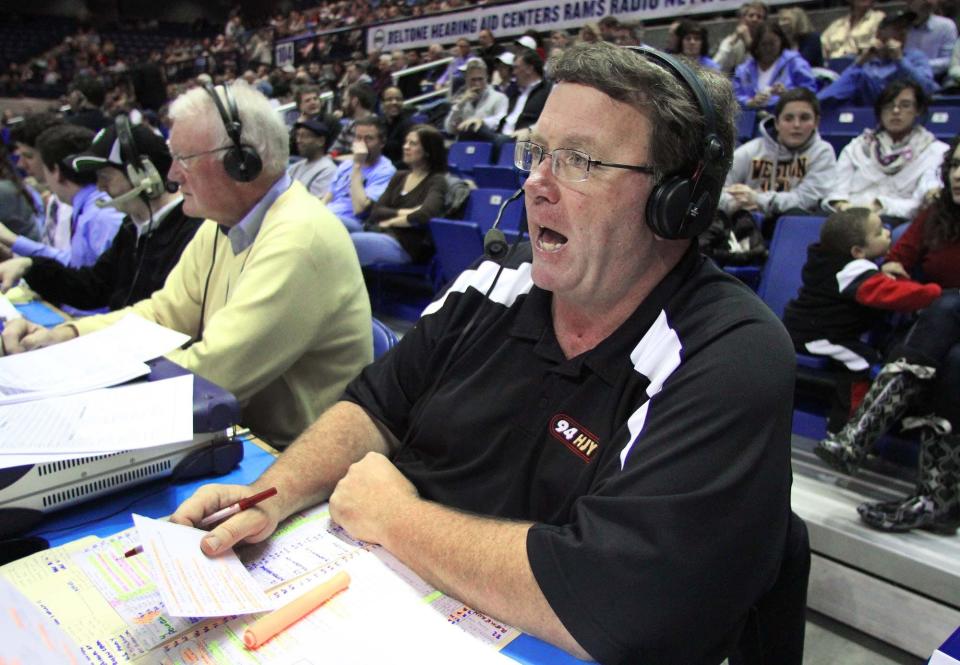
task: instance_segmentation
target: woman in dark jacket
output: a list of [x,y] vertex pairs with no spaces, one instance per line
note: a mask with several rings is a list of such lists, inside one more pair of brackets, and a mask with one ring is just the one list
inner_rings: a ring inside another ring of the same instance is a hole
[[374,206],[362,232],[351,234],[362,266],[377,263],[426,263],[433,254],[433,247],[427,224],[430,218],[440,216],[444,211],[444,199],[446,191],[447,152],[442,135],[437,129],[427,125],[416,125],[409,132],[404,143],[402,158],[408,169],[399,171],[393,176],[384,193]]

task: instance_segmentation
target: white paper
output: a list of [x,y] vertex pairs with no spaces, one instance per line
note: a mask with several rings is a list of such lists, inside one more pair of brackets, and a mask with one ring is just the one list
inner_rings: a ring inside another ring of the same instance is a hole
[[42,400],[0,406],[0,454],[11,453],[47,454],[51,455],[80,453],[100,454],[193,440],[193,374],[159,381],[146,382]]
[[143,551],[139,556],[148,556],[154,570],[153,579],[161,595],[167,614],[174,617],[210,617],[253,613],[273,609],[276,605],[259,586],[232,550],[213,558],[206,557],[200,550],[200,542],[206,531],[165,521],[157,520],[133,514],[133,519]]
[[0,320],[4,321],[8,321],[19,318],[23,318],[21,314],[4,294],[0,294]]
[[34,665],[54,665],[73,664],[78,665],[86,660],[76,643],[69,637],[57,623],[43,613],[11,584],[0,577],[0,663],[20,663]]
[[189,337],[145,320],[141,317],[131,314],[110,327],[61,343],[26,353],[0,358],[0,405],[81,392],[116,385],[150,373],[145,361],[159,356],[181,346]]

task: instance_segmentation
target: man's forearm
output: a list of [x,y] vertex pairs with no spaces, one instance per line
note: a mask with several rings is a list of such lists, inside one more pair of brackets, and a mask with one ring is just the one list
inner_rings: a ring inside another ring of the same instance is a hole
[[338,402],[329,409],[288,447],[271,467],[253,484],[257,487],[277,487],[279,500],[283,502],[283,515],[287,516],[297,511],[327,500],[339,480],[346,472],[349,466],[371,451],[387,454],[390,446],[384,434],[362,408],[350,402]]
[[414,498],[400,505],[386,532],[384,547],[434,586],[472,607],[553,644],[581,658],[590,657],[565,628],[550,606],[535,579],[527,557],[526,540],[531,523],[500,520],[463,513],[419,498]]
[[362,171],[354,167],[351,175],[350,192],[353,209],[355,215],[359,215],[365,211],[369,206],[371,202],[367,196],[364,186]]

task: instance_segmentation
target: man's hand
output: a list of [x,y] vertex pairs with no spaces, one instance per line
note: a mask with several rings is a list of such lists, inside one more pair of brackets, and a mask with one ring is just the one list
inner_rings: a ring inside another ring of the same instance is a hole
[[749,27],[744,23],[739,23],[736,28],[735,31],[736,38],[743,42],[748,47],[751,45],[752,39],[751,33]]
[[844,211],[850,208],[851,206],[850,202],[846,200],[838,200],[830,202],[830,203],[835,210],[840,211]]
[[14,319],[6,323],[1,336],[4,350],[7,355],[25,352],[59,343],[73,338],[77,336],[76,330],[71,326],[62,326],[52,329],[48,329],[23,319]]
[[348,472],[337,484],[329,500],[331,518],[345,528],[353,538],[389,546],[385,541],[389,533],[388,524],[391,519],[403,514],[402,506],[406,503],[420,500],[416,489],[390,461],[382,454],[370,452],[364,458],[350,466]]
[[2,223],[0,223],[0,244],[1,244],[8,248],[12,247],[18,236]]
[[361,165],[366,161],[368,154],[368,150],[365,142],[358,140],[354,140],[352,144],[352,153],[355,165]]
[[780,95],[784,94],[787,90],[786,86],[781,82],[777,82],[772,85],[770,89],[770,93],[774,95]]
[[910,279],[911,277],[907,272],[901,262],[894,261],[890,261],[884,263],[881,267],[881,271],[887,275],[896,278]]
[[32,264],[32,259],[28,257],[18,257],[3,261],[0,265],[0,292],[6,293],[11,288],[17,285],[17,284]]
[[[240,542],[251,543],[260,542],[273,533],[279,523],[286,515],[279,514],[283,505],[277,496],[271,498],[236,514],[216,525],[201,541],[201,550],[208,556],[214,556],[232,547]],[[259,490],[246,486],[234,485],[208,484],[202,487],[179,506],[169,519],[175,523],[199,528],[201,521],[204,517],[254,494]]]
[[479,130],[483,124],[483,120],[479,118],[473,118],[462,121],[457,127],[458,132],[475,131]]

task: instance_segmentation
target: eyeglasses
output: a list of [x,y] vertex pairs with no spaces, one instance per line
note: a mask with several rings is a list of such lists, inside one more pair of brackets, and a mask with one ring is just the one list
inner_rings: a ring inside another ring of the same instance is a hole
[[558,148],[551,152],[547,152],[541,145],[528,141],[518,141],[515,148],[514,165],[521,171],[530,172],[540,164],[546,156],[552,157],[551,170],[552,174],[559,179],[571,182],[579,182],[587,180],[592,166],[596,166],[625,169],[647,174],[655,174],[654,167],[647,165],[629,165],[609,163],[594,160],[586,153],[574,149]]
[[188,155],[180,155],[171,152],[171,158],[178,163],[179,166],[184,170],[189,170],[189,161],[202,156],[228,150],[233,146],[223,146],[221,147]]
[[912,111],[916,109],[916,102],[909,100],[904,100],[902,101],[895,101],[885,104],[881,109],[888,111],[900,110],[905,111]]

